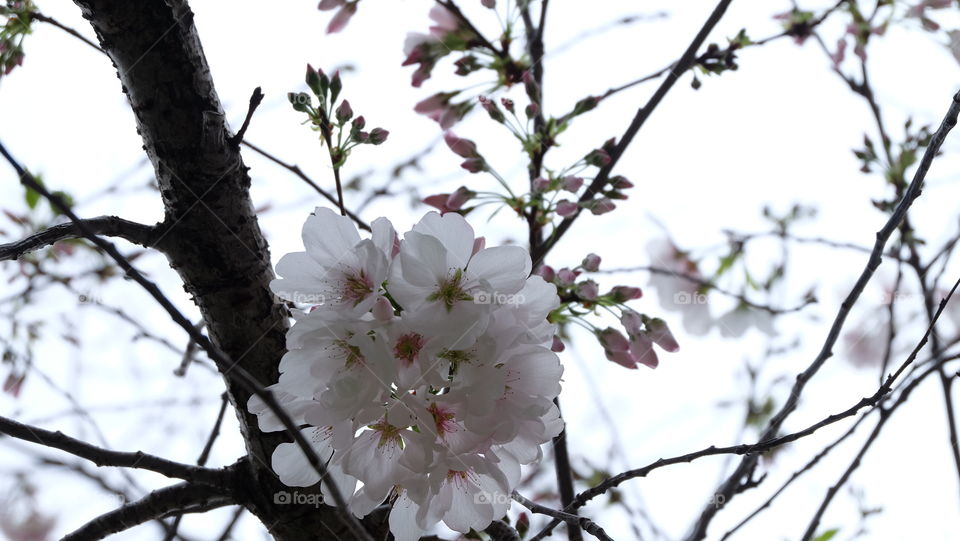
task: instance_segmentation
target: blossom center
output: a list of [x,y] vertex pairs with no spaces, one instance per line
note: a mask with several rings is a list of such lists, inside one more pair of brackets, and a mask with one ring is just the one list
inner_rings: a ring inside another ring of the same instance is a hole
[[430,301],[439,301],[444,304],[448,312],[452,309],[453,305],[460,301],[464,301],[473,300],[473,297],[466,292],[463,287],[464,275],[463,269],[456,269],[453,275],[440,283],[437,288],[427,299]]
[[401,360],[408,366],[415,361],[424,344],[423,336],[415,332],[411,332],[403,335],[398,338],[395,344],[393,352],[395,357]]

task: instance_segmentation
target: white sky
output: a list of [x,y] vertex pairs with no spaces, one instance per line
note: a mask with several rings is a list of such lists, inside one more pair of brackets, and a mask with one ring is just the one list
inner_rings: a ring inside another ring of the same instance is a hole
[[[880,175],[864,176],[851,152],[874,127],[867,106],[829,70],[829,62],[812,41],[800,48],[787,39],[740,53],[741,70],[703,79],[703,88],[695,92],[684,75],[638,136],[616,170],[637,184],[619,210],[601,217],[583,216],[548,262],[557,267],[577,264],[588,251],[602,255],[604,268],[647,264],[646,243],[662,234],[649,216],[661,221],[683,248],[705,249],[723,242],[722,230],[759,231],[766,228],[759,211],[765,203],[782,212],[795,202],[817,206],[819,219],[802,224],[794,233],[870,245],[885,219],[869,202],[888,195]],[[344,75],[344,94],[369,125],[391,130],[386,145],[356,149],[346,175],[380,168],[370,185],[383,183],[382,170],[426,146],[440,134],[435,123],[412,112],[414,102],[459,84],[447,59],[420,90],[408,85],[412,68],[401,68],[403,39],[407,31],[426,31],[430,1],[366,0],[344,34],[324,35],[329,15],[316,11],[314,2],[195,1],[191,3],[221,99],[234,130],[240,126],[252,88],[262,86],[267,98],[255,116],[246,139],[297,165],[328,188],[333,181],[315,137],[286,103],[286,91],[301,90],[305,62],[328,70],[350,62],[357,69]],[[717,405],[745,397],[744,361],[759,364],[766,342],[756,331],[738,340],[684,336],[677,313],[663,313],[650,289],[635,308],[673,321],[682,352],[662,355],[658,370],[627,371],[606,361],[589,335],[561,356],[566,368],[562,403],[573,453],[614,472],[710,446],[734,444],[743,408]],[[163,217],[159,199],[146,191],[124,198],[85,198],[123,177],[128,187],[150,180],[132,117],[108,60],[50,25],[39,25],[28,41],[26,63],[0,84],[0,140],[25,164],[43,175],[48,185],[75,194],[81,216],[115,214],[149,224]],[[201,367],[193,367],[185,381],[169,375],[180,358],[149,343],[117,338],[134,333],[96,308],[78,306],[75,297],[55,288],[29,316],[51,321],[48,337],[37,349],[37,367],[93,411],[112,449],[145,451],[188,462],[196,459],[219,405],[220,381]],[[677,58],[714,6],[712,1],[608,1],[592,4],[552,1],[545,38],[548,52],[623,15],[668,12],[670,17],[617,28],[546,58],[546,111],[560,115],[579,99],[655,71]],[[865,504],[885,508],[868,523],[870,540],[951,539],[960,528],[957,478],[949,455],[940,386],[931,379],[897,413],[849,484],[865,490]],[[895,141],[908,114],[919,124],[938,124],[958,86],[959,67],[944,45],[946,37],[920,32],[915,23],[897,26],[871,47],[872,80]],[[779,321],[776,344],[801,343],[799,350],[768,360],[762,374],[763,387],[782,375],[777,397],[816,354],[841,300],[866,262],[866,254],[798,246],[781,304],[792,306],[813,286],[821,303]],[[715,457],[661,470],[625,485],[626,501],[643,509],[671,539],[681,536],[711,495],[725,458]],[[314,206],[327,204],[296,178],[245,149],[256,205],[273,205],[261,220],[275,258],[301,248],[299,226]],[[822,466],[802,479],[735,539],[798,539],[828,487],[839,476],[876,420],[871,419]],[[877,370],[857,370],[835,356],[810,385],[785,430],[796,431],[875,392]],[[957,228],[959,134],[952,134],[910,216],[933,248]],[[617,95],[566,132],[550,163],[563,166],[622,130],[656,86],[656,81]],[[59,517],[56,533],[64,534],[117,503],[69,473],[39,474],[41,508]],[[779,453],[765,487],[740,496],[714,520],[709,539],[716,539],[763,500],[796,469],[850,425],[844,421]],[[0,414],[97,441],[86,422],[61,413],[70,406],[39,377],[31,377],[19,402],[0,395]],[[476,141],[490,162],[518,188],[526,176],[518,147],[483,114],[476,114],[454,131]],[[771,15],[789,8],[789,2],[736,1],[710,38],[721,43],[745,26],[753,39],[780,31]],[[151,330],[183,345],[185,338],[134,284],[122,283],[87,293],[142,318]],[[476,189],[497,189],[493,178],[465,174],[452,153],[440,148],[415,181],[423,196],[467,184]],[[427,211],[401,198],[378,200],[364,215],[367,220],[386,214],[402,232]],[[522,222],[502,212],[489,223],[472,216],[472,223],[492,244],[525,238]],[[185,311],[196,313],[161,256],[137,261]],[[824,517],[822,528],[841,527],[840,540],[856,531],[856,506],[844,492]],[[586,509],[616,539],[634,538],[622,512],[598,502]],[[230,415],[210,463],[231,463],[242,449]],[[41,11],[93,37],[73,4],[40,1]],[[23,210],[22,193],[10,168],[0,167],[0,207]],[[61,314],[81,316],[85,347],[78,351],[57,338]],[[218,532],[228,513],[184,520],[184,531],[200,537]],[[180,404],[112,413],[96,409],[165,398]],[[0,479],[26,460],[3,440]],[[750,267],[762,275],[777,251],[757,243]],[[499,23],[488,11],[467,9],[484,33],[494,36]],[[601,285],[646,285],[645,275],[602,278]],[[155,539],[157,527],[144,525],[116,539]],[[257,538],[259,526],[246,515],[237,538]],[[870,285],[862,310],[879,303],[880,288]],[[835,43],[843,25],[824,25],[825,41]],[[895,269],[887,261],[875,281],[891,282]],[[954,10],[938,18],[948,29],[960,26]],[[163,486],[163,478],[138,474],[145,486]],[[710,307],[717,316],[733,305],[720,298]],[[9,296],[23,284],[3,282],[0,297]],[[617,428],[614,436],[597,408],[601,403]],[[832,2],[803,2],[803,8],[821,8]],[[2,274],[12,276],[16,265],[7,262]]]

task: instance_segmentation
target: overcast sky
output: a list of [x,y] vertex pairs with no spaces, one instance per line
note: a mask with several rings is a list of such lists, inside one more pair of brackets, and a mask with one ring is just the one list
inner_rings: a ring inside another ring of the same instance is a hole
[[[556,267],[573,266],[589,251],[602,255],[605,269],[650,264],[646,244],[663,236],[659,222],[681,246],[705,255],[724,241],[723,230],[764,231],[763,204],[782,212],[796,202],[815,207],[819,214],[795,232],[868,246],[886,219],[869,201],[889,196],[881,175],[863,175],[851,150],[875,132],[869,110],[830,69],[830,62],[812,40],[800,47],[785,38],[739,54],[740,70],[709,78],[695,91],[685,74],[645,126],[615,170],[635,182],[630,199],[611,215],[582,217],[547,262]],[[583,332],[561,357],[566,369],[561,401],[577,466],[592,464],[616,472],[709,446],[736,444],[746,391],[744,363],[759,364],[767,347],[800,342],[800,348],[763,363],[760,387],[775,385],[779,406],[794,376],[815,357],[841,300],[866,262],[867,254],[808,246],[793,247],[787,287],[774,301],[792,307],[813,287],[820,303],[775,322],[780,335],[771,342],[755,330],[738,340],[684,334],[677,313],[664,312],[650,289],[635,308],[668,319],[682,344],[680,353],[662,355],[659,369],[629,371],[606,361],[594,340]],[[260,85],[267,97],[254,118],[246,139],[301,167],[328,188],[333,180],[314,134],[288,106],[285,92],[303,90],[303,66],[344,67],[344,95],[368,124],[390,130],[387,144],[355,150],[346,175],[366,173],[374,188],[386,180],[385,170],[438,140],[438,125],[412,111],[413,104],[435,92],[460,87],[447,60],[419,90],[408,84],[413,69],[400,67],[405,33],[427,30],[429,0],[365,0],[344,34],[323,34],[330,15],[316,10],[315,2],[194,1],[195,20],[230,124],[240,126],[252,88]],[[125,450],[140,450],[194,462],[219,407],[220,378],[199,367],[182,380],[170,375],[180,358],[148,342],[120,339],[135,334],[97,307],[77,304],[76,296],[55,288],[24,316],[50,321],[35,360],[49,380],[32,376],[18,401],[0,394],[0,414]],[[106,58],[58,29],[40,23],[27,41],[25,65],[0,82],[0,140],[48,185],[74,194],[82,216],[114,214],[148,224],[163,218],[157,194],[143,189],[121,197],[93,197],[108,185],[139,186],[153,178],[114,70]],[[545,110],[559,115],[580,99],[660,69],[678,57],[713,8],[713,1],[684,2],[607,0],[593,3],[552,2],[546,35]],[[931,379],[899,410],[848,485],[864,490],[864,504],[884,511],[869,521],[869,539],[953,539],[960,528],[957,479],[949,453],[940,386]],[[908,115],[918,124],[938,124],[960,82],[960,70],[942,35],[922,32],[915,21],[895,26],[870,48],[871,78],[895,141]],[[626,501],[649,515],[669,538],[681,537],[712,493],[726,459],[715,457],[661,470],[625,485]],[[246,149],[255,205],[272,209],[261,216],[274,259],[302,248],[299,227],[314,206],[327,204],[298,179]],[[824,494],[850,460],[876,419],[871,419],[821,467],[803,478],[735,539],[798,539]],[[878,370],[854,368],[839,354],[815,378],[785,430],[798,430],[875,392]],[[957,230],[959,134],[954,133],[930,173],[926,189],[911,213],[914,226],[933,248]],[[565,133],[551,163],[560,166],[621,132],[658,83],[653,81],[611,98]],[[118,503],[65,471],[38,474],[40,508],[59,517],[56,533],[63,534]],[[844,421],[778,453],[768,483],[737,498],[712,524],[710,539],[716,539],[765,499],[782,481],[850,425]],[[475,141],[496,169],[518,188],[526,181],[523,157],[513,139],[484,115],[475,115],[453,130]],[[468,183],[473,189],[496,190],[494,179],[463,172],[455,155],[440,148],[402,182],[416,186],[423,197]],[[771,15],[789,9],[790,3],[736,0],[709,40],[724,44],[743,27],[755,40],[780,32]],[[182,346],[187,340],[133,284],[121,283],[102,288],[87,283],[87,294],[143,319],[151,330]],[[428,210],[403,196],[379,199],[363,213],[367,221],[384,214],[403,232]],[[525,239],[524,223],[504,211],[488,222],[486,214],[471,215],[471,223],[492,244]],[[152,255],[137,262],[182,308],[196,313],[162,256]],[[886,261],[849,324],[873,318],[896,269]],[[856,530],[857,506],[845,491],[824,517],[822,528],[841,527],[840,540]],[[616,539],[633,539],[626,515],[598,501],[587,510]],[[40,0],[41,11],[93,38],[75,5]],[[230,416],[210,464],[231,464],[243,449]],[[10,168],[0,167],[0,207],[23,212],[22,190]],[[0,448],[0,490],[12,480],[4,475],[28,463],[25,447],[4,441]],[[99,442],[88,421],[63,412],[72,406],[49,383],[68,390],[91,410],[106,435]],[[208,518],[187,518],[184,529],[200,538],[218,531],[230,513],[221,510]],[[474,0],[461,0],[482,30],[494,36],[500,23]],[[758,244],[748,263],[761,274],[779,252],[776,243]],[[76,318],[85,347],[77,349],[60,340],[63,314]],[[0,298],[17,292],[16,263],[4,263]],[[600,277],[601,285],[647,285],[645,274]],[[117,539],[156,539],[157,528],[147,525],[119,535]],[[841,21],[823,26],[824,41],[832,45],[844,30]],[[260,526],[247,515],[238,538],[255,538]],[[954,9],[937,17],[946,29],[960,26]],[[719,296],[709,307],[718,316],[735,305]],[[631,25],[607,26],[627,14],[651,18]],[[138,475],[144,487],[162,486],[163,479]],[[833,2],[803,2],[803,8],[820,9]],[[110,409],[123,404],[144,404],[118,413]],[[347,205],[358,205],[364,194],[350,194]],[[13,230],[1,217],[0,230]]]

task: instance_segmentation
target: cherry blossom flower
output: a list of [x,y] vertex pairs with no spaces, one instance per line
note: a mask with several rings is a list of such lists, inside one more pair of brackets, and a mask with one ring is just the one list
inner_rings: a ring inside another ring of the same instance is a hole
[[[373,221],[371,238],[362,238],[350,221],[322,208],[307,220],[303,232],[305,252],[284,255],[277,267],[281,277],[270,286],[279,297],[307,304],[307,310],[294,310],[295,323],[287,334],[288,351],[281,360],[279,381],[269,388],[325,464],[330,478],[320,489],[328,498],[330,482],[348,496],[351,513],[363,517],[387,499],[395,501],[388,520],[393,536],[400,541],[416,540],[441,522],[460,533],[483,529],[508,509],[511,493],[520,481],[520,467],[541,459],[541,445],[559,434],[564,426],[553,400],[558,395],[563,368],[557,356],[557,326],[546,318],[561,305],[556,286],[531,272],[530,256],[517,246],[488,247],[460,214],[429,212],[400,240],[387,220]],[[311,486],[321,480],[296,443],[282,443],[272,455],[272,466],[282,482],[290,486]],[[264,431],[282,431],[284,426],[259,398],[252,397],[247,405]],[[461,206],[471,194],[459,191],[446,196],[445,206]],[[469,154],[474,151],[457,141],[451,147]]]

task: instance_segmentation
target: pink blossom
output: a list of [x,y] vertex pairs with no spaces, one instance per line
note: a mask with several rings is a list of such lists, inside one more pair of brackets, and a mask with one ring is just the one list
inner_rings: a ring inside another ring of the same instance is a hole
[[462,157],[467,158],[475,158],[479,156],[476,144],[469,140],[460,138],[450,131],[446,131],[444,135],[444,139],[447,145],[453,152]]
[[572,193],[576,193],[580,188],[584,182],[582,177],[572,176],[567,176],[562,179],[563,189]]
[[329,34],[336,33],[344,29],[357,10],[357,3],[350,3],[348,4],[344,4],[335,15],[328,25],[326,31]]
[[570,216],[576,213],[579,207],[576,203],[571,202],[567,200],[561,200],[556,207],[556,211],[558,215],[565,218]]
[[659,318],[654,318],[647,321],[646,326],[648,335],[654,343],[669,352],[675,352],[679,350],[679,346],[677,342],[668,327],[665,321]]
[[544,191],[548,189],[550,184],[550,180],[543,177],[539,177],[533,180],[533,189],[540,192]]
[[597,333],[597,335],[599,340],[604,349],[610,352],[628,352],[630,345],[628,339],[619,331],[611,327],[609,327]]
[[637,299],[642,297],[642,292],[641,288],[629,286],[616,286],[611,290],[610,294],[616,302],[628,302],[626,301]]
[[466,170],[472,173],[476,173],[487,170],[486,161],[481,157],[476,157],[474,158],[469,158],[461,163],[461,167]]
[[834,69],[838,70],[841,64],[845,57],[845,53],[847,45],[846,39],[842,36],[837,43],[837,49],[833,54],[829,55]]
[[437,39],[442,40],[450,33],[457,31],[459,27],[459,22],[457,18],[454,14],[444,7],[439,5],[434,5],[429,14],[430,18],[437,23],[429,28],[430,32]]
[[579,273],[568,268],[564,268],[557,272],[557,278],[559,281],[560,285],[571,285],[576,279]]
[[463,117],[460,110],[451,103],[450,99],[458,93],[452,92],[450,93],[438,93],[418,103],[414,108],[415,112],[422,114],[439,123],[442,130],[447,130]]
[[439,210],[444,214],[448,212],[454,212],[455,210],[448,207],[447,202],[451,194],[442,193],[429,196],[423,199],[422,202]]
[[589,208],[591,212],[595,215],[601,215],[609,212],[615,209],[616,205],[610,199],[606,198],[600,198],[593,201]]
[[596,300],[599,294],[598,284],[592,280],[587,280],[578,284],[576,290],[577,294],[581,299],[591,301]]
[[476,192],[470,190],[462,186],[450,194],[446,202],[446,206],[450,209],[455,210],[460,210],[462,206],[476,196]]
[[542,277],[545,281],[550,282],[554,281],[556,274],[553,268],[547,265],[541,265],[534,273]]
[[595,272],[599,270],[599,266],[601,262],[601,257],[594,253],[590,253],[582,261],[581,265],[586,271],[591,272]]
[[565,350],[565,346],[562,340],[558,336],[554,335],[551,347],[551,350],[555,352],[561,352]]

